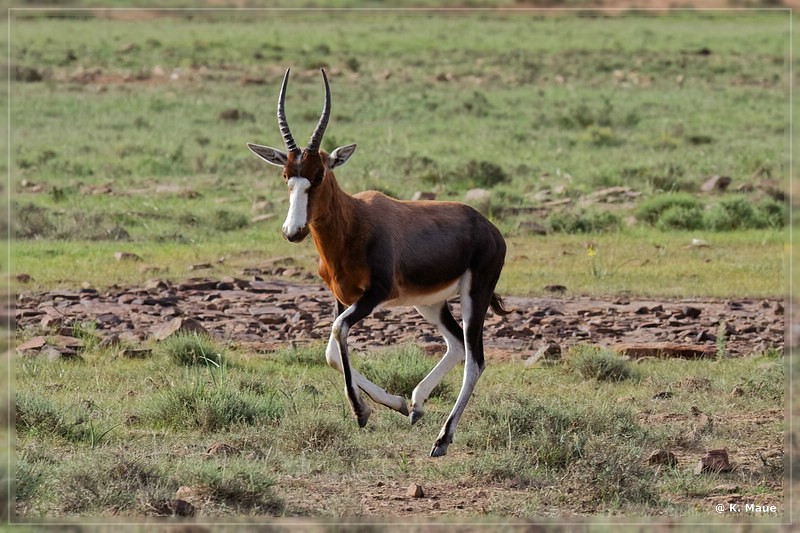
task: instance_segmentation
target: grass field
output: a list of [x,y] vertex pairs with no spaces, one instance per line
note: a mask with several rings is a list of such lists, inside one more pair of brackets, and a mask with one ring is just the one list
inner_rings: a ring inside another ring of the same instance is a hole
[[[326,147],[358,141],[358,152],[337,176],[347,191],[375,188],[405,199],[418,190],[432,190],[445,199],[461,199],[468,188],[485,187],[493,194],[484,208],[513,242],[502,291],[536,295],[545,284],[522,283],[520,273],[536,271],[538,281],[566,276],[577,293],[625,290],[650,294],[775,295],[784,293],[787,205],[764,193],[786,190],[788,182],[787,18],[779,13],[694,14],[683,12],[668,17],[556,18],[529,16],[344,13],[332,18],[319,13],[234,12],[220,15],[135,21],[14,16],[11,27],[11,58],[19,78],[42,81],[13,84],[11,95],[12,154],[16,245],[13,270],[30,274],[38,287],[90,282],[100,287],[137,279],[134,269],[115,264],[114,251],[131,249],[179,279],[190,261],[215,263],[221,257],[247,252],[249,260],[291,253],[313,263],[314,249],[280,243],[279,226],[287,204],[282,180],[243,147],[246,142],[281,144],[274,118],[276,87],[286,66],[295,68],[288,100],[289,119],[298,136],[314,127],[321,103],[319,67],[327,66],[332,74],[334,109]],[[651,246],[662,250],[658,275],[628,276],[629,268],[619,268],[617,286],[598,286],[583,261],[554,259],[561,249],[572,251],[585,233],[606,235],[613,247],[602,252],[618,260],[655,263]],[[730,272],[693,267],[688,277],[684,253],[672,253],[696,238],[712,243],[719,262],[752,266]],[[728,194],[696,196],[702,183],[715,173],[733,178]],[[616,185],[642,195],[593,201],[586,195]],[[691,209],[669,206],[673,192],[695,195]],[[649,219],[641,210],[648,202],[667,206]],[[551,233],[544,239],[531,235],[533,222]],[[628,257],[631,247],[644,251],[644,257]],[[275,218],[253,223],[255,216],[275,214]]]
[[[448,456],[437,462],[426,454],[459,389],[459,376],[452,374],[428,402],[426,415],[413,429],[405,418],[384,409],[376,410],[365,431],[356,431],[338,376],[325,365],[320,346],[277,352],[266,358],[210,345],[204,353],[223,353],[223,365],[184,365],[175,362],[185,343],[156,348],[155,357],[145,361],[125,360],[95,349],[84,364],[54,364],[30,359],[17,364],[17,511],[24,517],[113,516],[148,516],[170,514],[166,506],[180,486],[189,487],[204,516],[248,515],[342,517],[487,516],[495,520],[543,516],[582,516],[598,514],[708,516],[715,498],[725,498],[724,484],[738,486],[744,500],[783,507],[781,487],[783,466],[768,454],[782,446],[783,361],[780,353],[726,361],[625,363],[603,380],[583,377],[592,364],[578,349],[562,367],[521,371],[519,363],[494,366],[484,377]],[[369,376],[392,376],[387,389],[407,396],[433,362],[409,345],[359,357],[355,364]],[[697,476],[691,472],[699,454],[718,447],[730,448],[739,467],[732,473]],[[399,498],[409,483],[419,483],[439,501],[385,502],[378,496],[383,483]],[[651,452],[665,447],[679,454],[680,467],[659,469],[646,464]],[[692,416],[695,407],[707,417]]]
[[[544,16],[540,13],[208,12],[165,17],[119,12],[107,18],[17,10],[10,20],[10,158],[0,153],[0,164],[9,172],[14,244],[10,268],[18,291],[137,284],[154,277],[178,280],[198,274],[188,266],[210,262],[201,275],[240,275],[243,268],[288,255],[313,272],[316,254],[311,244],[289,245],[279,237],[288,202],[279,172],[261,163],[245,148],[247,142],[281,146],[274,114],[278,85],[286,67],[293,67],[286,110],[295,136],[303,140],[317,121],[322,101],[320,66],[331,75],[333,113],[324,148],[358,142],[358,151],[336,176],[348,192],[374,188],[407,200],[417,191],[434,191],[440,199],[462,200],[469,189],[485,188],[492,197],[479,207],[502,229],[510,247],[499,289],[504,294],[539,295],[546,285],[564,284],[570,294],[670,297],[775,297],[787,294],[789,258],[798,253],[788,240],[789,198],[789,18],[787,12],[674,12],[667,15]],[[321,345],[258,354],[211,342],[204,353],[223,354],[221,364],[181,364],[168,346],[145,343],[155,352],[149,360],[125,360],[83,332],[87,345],[82,364],[16,358],[16,515],[27,520],[173,515],[176,490],[197,507],[200,518],[281,516],[329,519],[380,517],[502,521],[550,518],[675,516],[688,522],[735,520],[737,516],[716,516],[712,505],[732,498],[779,507],[779,514],[746,518],[766,522],[784,519],[784,354],[757,351],[741,359],[623,362],[591,346],[578,347],[558,366],[523,370],[515,363],[492,365],[478,386],[448,456],[436,462],[426,454],[459,389],[460,372],[450,375],[417,426],[387,410],[376,410],[365,431],[357,431],[337,374],[324,364]],[[356,366],[405,396],[434,363],[415,346],[402,346],[356,354]],[[691,469],[706,450],[727,447],[738,467],[732,472],[698,476]],[[648,465],[650,452],[667,447],[679,456],[676,469]],[[732,178],[727,191],[702,192],[700,186],[714,174]],[[592,378],[593,363],[619,369],[618,381]],[[427,499],[404,497],[410,482],[426,487]],[[117,261],[119,251],[140,255],[140,262]]]

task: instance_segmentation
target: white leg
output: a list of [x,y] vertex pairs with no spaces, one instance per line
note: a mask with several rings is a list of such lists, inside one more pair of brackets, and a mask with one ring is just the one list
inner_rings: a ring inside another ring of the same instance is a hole
[[465,354],[463,339],[457,335],[446,326],[442,319],[442,313],[447,302],[427,306],[416,306],[417,311],[428,321],[436,326],[443,335],[447,346],[447,350],[442,358],[426,377],[416,386],[412,394],[412,410],[409,421],[413,424],[424,415],[424,403],[434,388],[441,382],[444,377],[455,365],[464,360]]
[[[405,415],[408,415],[408,409],[404,397],[391,395],[370,381],[351,366],[350,370],[354,383],[370,397],[374,402],[384,405]],[[326,359],[328,364],[343,374],[342,362],[339,347],[339,342],[346,342],[347,332],[342,325],[341,318],[346,315],[344,313],[335,321],[326,351]],[[338,328],[340,338],[338,341],[335,335]],[[365,409],[369,410],[368,406],[362,402]]]
[[[482,344],[482,326],[486,310],[473,307],[475,303],[470,296],[471,290],[471,273],[467,272],[461,287],[461,309],[466,357],[462,387],[455,404],[436,440],[430,454],[433,457],[442,456],[446,454],[448,446],[451,442],[458,423],[470,398],[484,367]],[[488,309],[488,300],[485,305]]]

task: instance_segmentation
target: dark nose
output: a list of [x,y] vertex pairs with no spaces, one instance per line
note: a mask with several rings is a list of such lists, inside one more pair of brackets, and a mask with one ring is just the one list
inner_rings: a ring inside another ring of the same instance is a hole
[[294,243],[302,241],[306,235],[306,231],[299,231],[292,234],[287,234],[286,232],[282,232],[283,237],[290,242]]

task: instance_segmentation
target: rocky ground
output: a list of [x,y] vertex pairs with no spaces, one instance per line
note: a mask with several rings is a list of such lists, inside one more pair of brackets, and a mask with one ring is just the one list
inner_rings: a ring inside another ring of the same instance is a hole
[[[43,292],[20,292],[16,302],[16,327],[28,341],[17,347],[18,351],[44,348],[46,334],[51,334],[46,343],[56,350],[67,353],[75,324],[92,325],[105,342],[136,346],[151,337],[162,338],[179,329],[204,329],[217,338],[254,351],[269,352],[291,343],[309,342],[328,337],[333,317],[333,298],[323,285],[306,282],[307,276],[287,276],[265,280],[255,274],[246,278],[194,278],[175,284],[156,279],[148,281],[143,287],[116,287],[101,291],[89,288]],[[564,349],[581,342],[610,346],[631,357],[656,356],[700,357],[715,355],[722,336],[727,354],[742,357],[772,348],[784,350],[786,326],[782,299],[650,299],[565,296],[529,298],[507,297],[506,306],[512,312],[503,318],[489,313],[484,334],[488,359],[527,360],[545,347]],[[423,320],[413,308],[380,308],[350,331],[350,344],[357,349],[412,341],[419,343],[432,353],[441,353],[443,342],[435,328]],[[798,337],[797,327],[789,337]],[[458,303],[453,312],[458,317]]]

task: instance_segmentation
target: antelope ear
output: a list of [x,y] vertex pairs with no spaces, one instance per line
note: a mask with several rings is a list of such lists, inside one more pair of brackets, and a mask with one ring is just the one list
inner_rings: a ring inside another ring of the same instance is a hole
[[344,164],[350,157],[354,152],[357,146],[356,144],[352,144],[344,146],[335,149],[329,156],[329,167],[333,169]]
[[288,158],[286,153],[276,149],[256,144],[248,143],[247,145],[250,150],[262,159],[273,165],[282,167],[286,165]]

